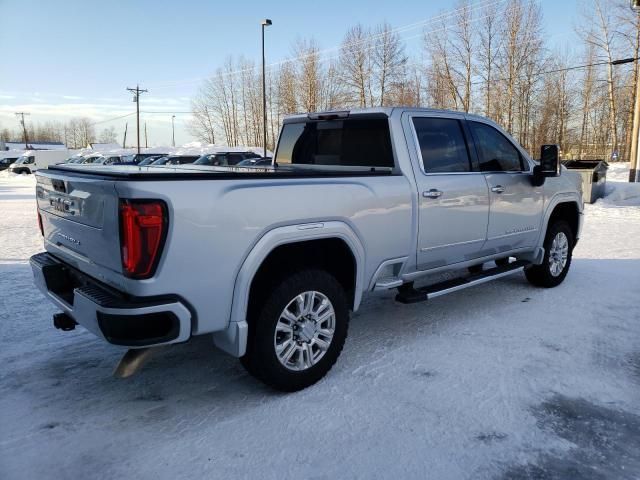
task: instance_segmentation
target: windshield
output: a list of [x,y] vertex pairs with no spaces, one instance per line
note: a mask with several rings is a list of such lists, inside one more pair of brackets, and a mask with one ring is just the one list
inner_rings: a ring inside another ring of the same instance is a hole
[[226,162],[222,163],[224,160],[224,155],[214,154],[205,154],[198,158],[194,163],[194,165],[226,165]]
[[163,165],[167,163],[169,161],[170,157],[166,156],[165,157],[161,157],[151,162],[151,165]]
[[22,156],[18,158],[15,163],[16,165],[24,163],[25,159],[29,158],[27,157]]
[[141,166],[147,165],[150,164],[157,159],[161,157],[147,157],[139,162],[138,165]]
[[87,157],[83,163],[88,164],[97,164],[102,162],[103,158],[104,157],[98,156],[94,156],[96,157]]

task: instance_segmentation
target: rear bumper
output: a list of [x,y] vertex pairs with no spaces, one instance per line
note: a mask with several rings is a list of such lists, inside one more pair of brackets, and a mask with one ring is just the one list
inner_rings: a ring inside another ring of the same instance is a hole
[[47,252],[33,255],[30,260],[36,285],[52,302],[78,323],[96,335],[113,344],[134,347],[142,347],[183,342],[190,338],[193,316],[186,303],[176,296],[146,297],[133,297],[110,288],[59,260]]

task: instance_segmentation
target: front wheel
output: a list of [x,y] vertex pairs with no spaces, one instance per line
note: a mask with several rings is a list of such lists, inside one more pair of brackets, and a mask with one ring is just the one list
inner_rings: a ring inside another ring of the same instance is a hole
[[323,270],[303,270],[286,277],[268,292],[260,305],[255,306],[249,320],[249,335],[246,354],[240,360],[249,373],[270,386],[283,391],[296,391],[307,387],[317,382],[331,369],[341,352],[347,335],[349,316],[347,298],[341,285],[333,276]]
[[557,221],[552,224],[548,228],[544,243],[545,253],[543,261],[541,265],[534,265],[525,270],[526,277],[530,283],[536,286],[547,288],[551,288],[560,284],[565,278],[567,274],[571,263],[574,240],[572,230],[566,221]]

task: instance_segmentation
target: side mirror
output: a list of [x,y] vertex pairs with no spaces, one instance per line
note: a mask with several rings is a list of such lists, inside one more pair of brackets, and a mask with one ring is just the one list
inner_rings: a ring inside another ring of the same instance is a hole
[[550,177],[556,177],[560,175],[561,168],[559,158],[559,149],[558,145],[541,145],[540,164],[535,166],[533,170],[533,175],[532,182],[534,186],[540,186],[544,184],[545,178]]

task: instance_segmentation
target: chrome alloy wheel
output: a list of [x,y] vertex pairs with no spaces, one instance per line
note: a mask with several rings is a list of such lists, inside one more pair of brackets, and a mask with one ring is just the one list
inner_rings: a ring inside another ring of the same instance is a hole
[[552,242],[549,252],[549,262],[550,272],[553,277],[558,277],[563,271],[567,263],[569,248],[569,242],[567,236],[562,232],[558,232]]
[[319,362],[328,350],[335,332],[336,317],[334,308],[328,297],[318,291],[307,291],[298,295],[290,301],[281,313],[275,328],[274,339],[275,352],[281,364],[289,370],[302,371],[312,367]]

